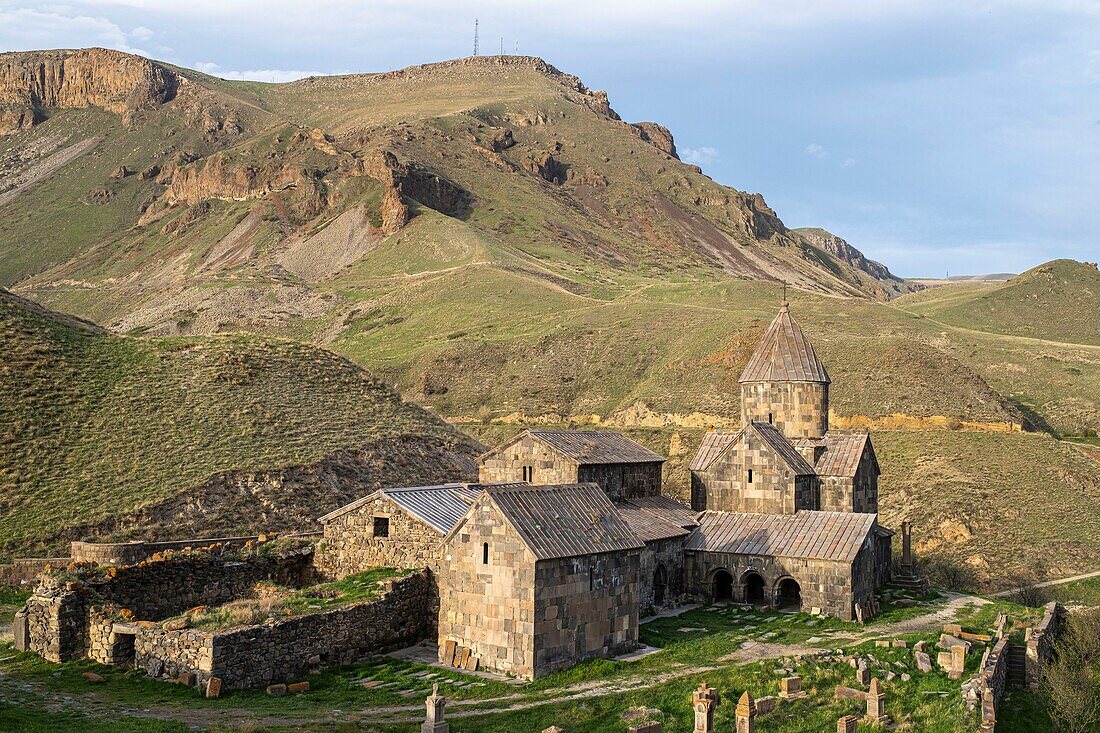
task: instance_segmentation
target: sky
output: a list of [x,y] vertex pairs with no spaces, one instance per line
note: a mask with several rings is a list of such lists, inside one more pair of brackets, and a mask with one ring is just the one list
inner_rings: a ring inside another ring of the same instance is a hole
[[380,71],[471,54],[475,18],[479,20],[482,53],[515,52],[538,56],[608,93],[613,107],[627,121],[657,121],[672,130],[681,156],[723,184],[762,194],[789,227],[823,226],[904,277],[1017,272],[1057,257],[1100,260],[1100,0],[751,0],[657,2],[580,0],[459,1],[415,0],[106,0],[41,3],[0,1],[0,50],[101,46],[125,50],[224,77],[284,81],[311,74]]

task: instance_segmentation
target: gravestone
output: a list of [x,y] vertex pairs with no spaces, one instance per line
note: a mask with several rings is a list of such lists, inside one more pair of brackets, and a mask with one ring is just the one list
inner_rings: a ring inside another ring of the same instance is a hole
[[707,686],[703,681],[697,690],[693,691],[692,700],[694,715],[694,726],[693,733],[714,733],[714,727],[713,718],[714,710],[718,703],[718,695],[716,689]]
[[444,710],[446,703],[446,698],[438,694],[439,688],[438,683],[433,684],[432,694],[426,698],[425,702],[426,708],[426,718],[421,727],[422,733],[449,733],[449,725],[445,722],[444,715]]
[[849,715],[838,719],[836,729],[837,733],[857,733],[858,727],[858,717]]
[[735,710],[735,733],[755,733],[755,718],[757,713],[755,704],[749,692],[745,691],[741,697]]

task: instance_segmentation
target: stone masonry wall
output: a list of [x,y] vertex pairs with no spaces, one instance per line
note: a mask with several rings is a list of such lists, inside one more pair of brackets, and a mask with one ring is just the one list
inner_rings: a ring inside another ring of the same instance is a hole
[[299,586],[308,581],[311,573],[312,549],[304,549],[277,556],[264,556],[235,559],[204,553],[190,553],[159,561],[118,568],[112,579],[93,586],[102,599],[133,611],[137,618],[154,621],[173,616],[197,605],[217,605],[248,595],[256,582],[266,579],[281,585]]
[[[98,543],[75,541],[71,543],[71,560],[77,562],[87,562],[102,566],[107,565],[134,565],[149,559],[158,553],[196,548],[209,548],[213,546],[220,552],[227,552],[244,547],[247,543],[261,541],[261,535],[189,539],[153,542],[137,541],[117,543]],[[284,537],[309,538],[319,537],[320,533],[313,532],[287,535],[280,535]]]
[[866,513],[878,513],[878,483],[871,451],[866,449],[858,466],[854,477],[827,476],[820,479],[821,510]]
[[[648,615],[649,612],[674,605],[677,598],[684,593],[684,558],[683,547],[687,536],[647,542],[640,554],[639,579],[639,612]],[[655,600],[655,573],[660,564],[664,569],[666,583],[663,602]]]
[[742,407],[741,418],[743,426],[751,421],[770,422],[789,439],[822,437],[828,430],[829,385],[815,382],[750,382],[741,384]]
[[841,562],[807,559],[705,552],[686,552],[685,557],[685,572],[688,592],[706,600],[713,599],[714,577],[718,570],[727,570],[733,577],[733,601],[744,602],[744,577],[750,570],[758,573],[764,580],[769,601],[773,606],[779,582],[785,577],[792,577],[800,586],[803,609],[819,608],[829,615],[845,620],[854,620],[853,601],[852,566]]
[[[790,514],[799,509],[815,509],[813,497],[814,476],[801,477],[797,483],[792,471],[754,431],[750,429],[744,432],[738,445],[733,446],[704,472],[693,472],[693,509],[751,513]],[[700,507],[694,504],[704,497],[705,505]],[[753,481],[748,481],[751,468]],[[702,486],[695,487],[696,478]]]
[[979,731],[993,733],[997,717],[997,710],[1006,690],[1007,680],[1007,668],[1009,637],[1005,636],[998,640],[984,660],[984,664],[978,672],[981,710],[981,720]]
[[1044,615],[1041,621],[1033,628],[1028,630],[1026,640],[1026,659],[1025,666],[1026,684],[1031,689],[1038,689],[1040,681],[1041,666],[1053,656],[1055,642],[1061,634],[1064,626],[1066,613],[1066,609],[1056,602],[1050,602],[1044,608]]
[[87,642],[85,598],[71,583],[51,579],[40,584],[36,591],[17,614],[14,621],[18,629],[15,634],[16,649],[33,652],[52,662],[63,662],[83,656]]
[[535,678],[593,658],[605,658],[636,649],[638,636],[639,550],[541,561],[536,564],[535,615]]
[[[322,542],[317,551],[315,563],[318,570],[325,577],[335,579],[373,568],[387,567],[409,569],[435,568],[438,564],[442,535],[431,527],[412,517],[388,498],[380,495],[371,502],[326,523]],[[388,537],[374,537],[374,517],[388,517]]]
[[[443,662],[448,642],[468,649],[483,668],[530,679],[535,673],[535,559],[485,496],[475,502],[473,516],[451,539],[445,547],[438,578],[440,601],[438,640],[440,658]],[[485,543],[489,548],[489,563],[482,562]]]
[[570,459],[566,458],[551,450],[544,444],[526,434],[514,444],[490,453],[479,462],[479,481],[483,483],[502,482],[519,482],[523,480],[525,466],[533,468],[533,476],[529,481],[534,484],[546,485],[573,483],[578,482],[578,465]]
[[302,676],[312,669],[311,658],[320,657],[320,665],[349,664],[366,655],[382,653],[414,644],[426,638],[434,638],[435,622],[431,601],[435,581],[430,571],[424,570],[406,578],[393,582],[386,594],[377,600],[317,614],[292,618],[269,625],[253,626],[214,634],[212,640],[212,674],[220,678],[227,689],[255,687]]
[[661,495],[662,466],[660,462],[645,463],[582,465],[577,469],[578,482],[590,482],[598,484],[605,493],[613,500]]

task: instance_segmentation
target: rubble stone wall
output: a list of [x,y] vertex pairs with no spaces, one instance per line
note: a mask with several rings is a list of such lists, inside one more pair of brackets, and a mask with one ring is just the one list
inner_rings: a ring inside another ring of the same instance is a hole
[[[112,565],[122,566],[138,564],[161,552],[214,547],[221,553],[241,548],[250,542],[259,542],[260,535],[208,538],[199,538],[154,542],[139,541],[116,543],[99,543],[76,541],[71,542],[71,557],[65,561],[88,562],[101,566]],[[304,538],[319,537],[320,532],[292,534],[284,536]]]
[[1041,668],[1053,655],[1054,644],[1063,631],[1065,622],[1066,612],[1065,608],[1056,602],[1046,604],[1042,620],[1033,628],[1029,630],[1026,643],[1026,659],[1025,666],[1027,686],[1031,689],[1038,689],[1040,681]]
[[[372,568],[388,567],[406,569],[436,568],[438,564],[442,535],[433,528],[413,517],[385,496],[379,495],[373,501],[325,523],[322,543],[317,551],[315,563],[318,570],[325,577],[336,579]],[[374,533],[374,520],[377,516],[388,518],[388,537],[376,537]]]
[[978,672],[980,687],[981,720],[979,731],[992,733],[997,719],[997,709],[1005,693],[1007,682],[1007,667],[1009,636],[1003,636],[994,646],[986,657],[984,665]]
[[15,623],[20,629],[15,633],[16,649],[33,652],[52,662],[61,662],[83,657],[87,642],[85,599],[79,591],[60,581],[51,580],[41,584],[22,609],[16,614]]
[[211,639],[212,657],[210,670],[196,669],[200,677],[211,674],[220,678],[227,689],[237,689],[261,686],[302,676],[316,666],[311,659],[323,666],[351,663],[366,655],[382,653],[414,644],[426,638],[434,637],[435,619],[431,609],[434,581],[431,571],[424,570],[393,583],[380,599],[322,613],[292,618],[269,625],[254,626],[213,634]]

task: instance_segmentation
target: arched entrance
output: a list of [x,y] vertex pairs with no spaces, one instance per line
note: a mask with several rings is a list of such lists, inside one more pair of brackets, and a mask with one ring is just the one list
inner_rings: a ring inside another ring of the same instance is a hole
[[758,573],[754,571],[747,571],[743,577],[742,581],[744,593],[744,599],[745,603],[759,606],[762,605],[768,605],[765,589],[766,585],[764,578]]
[[802,604],[800,585],[792,578],[788,577],[781,579],[777,587],[777,606],[779,610],[790,611],[800,611]]
[[732,600],[733,594],[733,577],[727,570],[718,570],[713,577],[713,601],[727,601]]
[[654,573],[653,586],[653,593],[654,605],[660,606],[665,603],[667,591],[667,574],[664,566],[659,563]]

